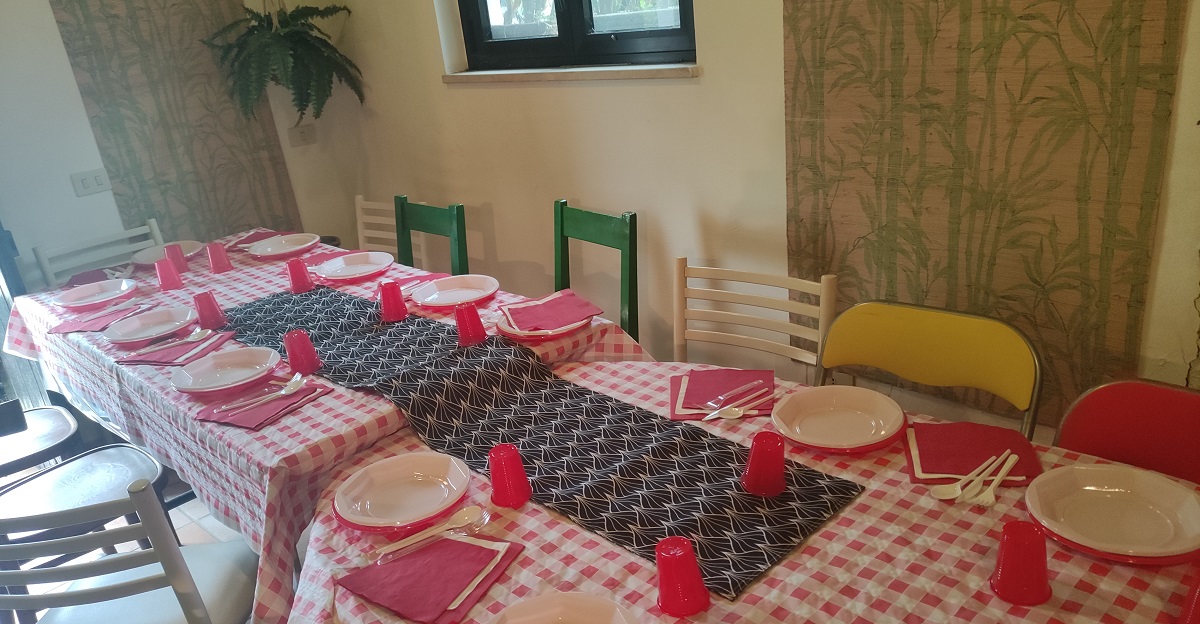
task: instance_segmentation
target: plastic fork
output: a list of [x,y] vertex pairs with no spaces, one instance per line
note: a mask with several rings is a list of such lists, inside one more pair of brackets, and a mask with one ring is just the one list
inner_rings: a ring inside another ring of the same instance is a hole
[[988,506],[994,505],[997,499],[995,493],[997,488],[1015,466],[1020,457],[1014,454],[1009,457],[989,487],[981,493],[965,501],[973,505]]
[[969,500],[979,494],[983,487],[984,483],[989,477],[1013,452],[1009,449],[1003,453],[967,485],[959,496],[955,498],[955,502],[961,502]]
[[732,402],[728,405],[719,408],[704,417],[702,421],[712,420],[717,418],[734,419],[738,419],[748,410],[753,408],[772,398],[774,395],[761,396],[767,393],[767,389],[765,389],[747,395],[741,399]]
[[726,392],[703,404],[703,407],[714,410],[718,410],[724,407],[727,407],[726,402],[733,397],[737,396],[755,387],[764,383],[763,379],[758,379]]

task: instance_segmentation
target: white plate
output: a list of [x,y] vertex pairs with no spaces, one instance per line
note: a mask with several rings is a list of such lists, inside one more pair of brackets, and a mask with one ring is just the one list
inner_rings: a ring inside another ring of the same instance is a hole
[[280,236],[276,236],[258,241],[250,245],[246,250],[252,255],[263,258],[285,256],[301,252],[316,246],[320,241],[320,236],[316,234],[300,233]]
[[191,240],[185,240],[181,241],[176,241],[146,248],[134,254],[131,258],[131,262],[136,265],[145,266],[152,265],[159,260],[165,257],[165,248],[167,245],[176,244],[180,246],[185,257],[189,258],[194,256],[204,249],[204,244],[200,242]]
[[1191,489],[1154,472],[1123,465],[1071,465],[1050,470],[1036,477],[1029,485],[1026,494],[1026,505],[1031,515],[1051,531],[1073,542],[1104,553],[1143,557],[1162,557],[1200,550],[1200,497]]
[[66,308],[74,308],[92,306],[119,298],[130,293],[137,288],[137,282],[130,279],[111,279],[75,287],[61,294],[54,299],[55,303]]
[[869,389],[851,386],[823,386],[800,389],[786,396],[777,403],[772,413],[772,421],[781,434],[803,445],[823,449],[851,450],[882,442],[899,432],[905,424],[903,412],[896,402],[887,396]]
[[575,592],[561,593],[555,592],[522,601],[507,608],[501,612],[496,624],[635,624],[636,620],[625,608],[605,598],[585,593]]
[[429,307],[448,307],[481,300],[490,296],[498,290],[499,284],[494,278],[484,275],[466,274],[436,279],[425,283],[413,290],[411,296],[414,303]]
[[371,527],[399,527],[438,515],[460,500],[465,494],[470,478],[469,470],[465,463],[455,457],[435,452],[416,452],[378,461],[363,468],[348,478],[336,491],[334,503],[335,509],[342,518],[354,524]]
[[175,389],[184,392],[205,392],[230,388],[269,375],[280,360],[280,355],[272,349],[260,347],[250,347],[208,355],[178,369],[172,373],[171,382]]
[[154,309],[125,318],[114,323],[104,330],[102,335],[111,342],[117,344],[147,340],[168,335],[188,325],[197,319],[196,310],[184,307]]
[[394,257],[386,252],[372,251],[349,254],[330,259],[313,268],[313,272],[322,278],[334,280],[359,278],[386,270],[394,263]]

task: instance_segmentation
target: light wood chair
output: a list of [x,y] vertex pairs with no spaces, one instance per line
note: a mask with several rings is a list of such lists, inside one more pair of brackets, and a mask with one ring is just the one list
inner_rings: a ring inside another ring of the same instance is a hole
[[1027,438],[1032,439],[1041,387],[1040,357],[1024,334],[1008,323],[988,317],[925,306],[884,301],[868,301],[851,307],[838,316],[831,325],[821,351],[822,384],[830,369],[841,366],[867,366],[883,370],[916,383],[940,387],[965,387],[986,391],[1005,400],[1025,413],[1020,429]]
[[[674,296],[674,356],[677,361],[688,361],[688,341],[715,343],[747,348],[783,356],[815,367],[826,332],[836,313],[837,275],[824,275],[819,282],[777,275],[689,265],[686,257],[676,258]],[[688,307],[691,301],[717,302],[737,305],[739,311],[750,307],[784,312],[811,321],[804,323],[769,318],[738,311]],[[716,288],[689,287],[688,279],[704,279],[730,284],[747,284],[780,288],[784,291],[777,296],[761,295]],[[728,330],[743,328],[766,330],[780,335],[780,339],[773,340]],[[814,302],[791,300],[792,293],[803,293]],[[713,329],[694,329],[693,323],[714,323]],[[812,347],[792,345],[792,338],[799,338]]]
[[149,247],[165,244],[155,218],[147,219],[146,225],[129,229],[122,232],[101,236],[67,246],[47,249],[39,246],[32,249],[34,255],[48,288],[57,287],[75,274],[84,269],[104,267],[126,261],[136,252]]
[[61,539],[20,544],[0,545],[0,561],[17,561],[109,547],[147,538],[152,548],[110,555],[95,561],[47,569],[0,571],[0,587],[72,581],[67,590],[39,595],[0,594],[0,610],[50,610],[38,621],[44,624],[75,622],[226,624],[243,624],[251,613],[258,557],[241,541],[180,547],[150,482],[139,479],[127,487],[128,497],[68,510],[0,520],[0,534],[92,524],[110,518],[135,514],[132,524]]
[[382,202],[366,201],[362,195],[356,195],[355,200],[359,249],[371,251],[381,251],[397,255],[398,249],[394,205],[390,202]]

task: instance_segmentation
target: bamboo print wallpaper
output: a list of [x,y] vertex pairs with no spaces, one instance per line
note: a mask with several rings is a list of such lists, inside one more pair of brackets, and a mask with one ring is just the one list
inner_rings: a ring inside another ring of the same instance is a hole
[[147,218],[156,217],[167,240],[192,239],[204,241],[257,225],[282,230],[300,230],[296,205],[269,107],[261,106],[257,119],[247,121],[237,113],[209,50],[199,41],[243,14],[241,0],[50,0],[110,179],[123,223],[128,227],[144,224]]
[[1045,383],[1040,421],[1052,424],[1076,394],[1109,378],[1134,373],[1180,46],[1184,0],[784,0],[789,252],[791,274],[811,278],[830,271],[840,274],[844,303],[880,298],[932,305],[1006,319],[1026,332],[1042,355]]

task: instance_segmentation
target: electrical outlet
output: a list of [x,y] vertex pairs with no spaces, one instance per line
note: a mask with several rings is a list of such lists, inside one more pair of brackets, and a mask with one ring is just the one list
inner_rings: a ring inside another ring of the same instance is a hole
[[70,175],[76,196],[84,196],[104,191],[111,191],[112,187],[108,176],[105,169],[102,168],[94,170]]
[[317,141],[317,134],[315,125],[310,123],[290,128],[288,132],[289,136],[289,144],[293,147],[300,147],[315,144]]

